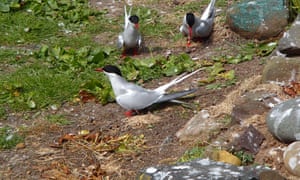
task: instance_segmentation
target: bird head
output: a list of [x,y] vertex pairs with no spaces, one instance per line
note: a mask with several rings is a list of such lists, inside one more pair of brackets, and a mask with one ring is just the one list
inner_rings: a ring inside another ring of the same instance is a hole
[[186,21],[188,25],[189,34],[188,38],[188,42],[187,46],[191,45],[190,44],[190,43],[192,36],[192,28],[195,23],[195,17],[193,13],[187,13],[186,16]]
[[132,15],[129,17],[129,21],[134,24],[137,29],[139,28],[139,17],[136,15]]
[[122,74],[119,68],[113,65],[107,65],[102,68],[96,68],[95,71],[109,73],[114,74],[118,74],[116,75],[122,76]]
[[190,28],[192,28],[193,24],[194,26],[195,21],[195,17],[193,13],[187,13],[186,16],[186,21]]

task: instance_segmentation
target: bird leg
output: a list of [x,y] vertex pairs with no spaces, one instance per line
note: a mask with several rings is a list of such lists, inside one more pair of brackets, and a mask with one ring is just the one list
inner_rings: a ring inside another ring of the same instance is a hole
[[126,50],[123,50],[121,55],[121,59],[126,58]]
[[134,48],[133,50],[133,54],[134,56],[138,55],[138,48]]
[[192,29],[190,26],[188,30],[189,30],[189,31],[187,39],[187,47],[190,47],[192,38]]

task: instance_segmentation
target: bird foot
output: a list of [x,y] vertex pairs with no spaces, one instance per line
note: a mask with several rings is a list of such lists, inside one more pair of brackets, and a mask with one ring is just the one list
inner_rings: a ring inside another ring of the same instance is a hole
[[126,111],[125,114],[126,117],[130,117],[138,114],[139,113],[135,110],[128,110],[130,111]]
[[189,37],[187,40],[187,45],[185,46],[190,47],[191,43],[191,39]]

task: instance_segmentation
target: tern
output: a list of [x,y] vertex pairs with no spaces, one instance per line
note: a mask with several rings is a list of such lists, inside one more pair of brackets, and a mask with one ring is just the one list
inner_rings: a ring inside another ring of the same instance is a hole
[[193,89],[176,92],[171,93],[167,93],[166,90],[198,72],[200,69],[188,74],[183,74],[174,79],[168,83],[154,89],[147,89],[140,86],[136,84],[129,82],[124,78],[122,76],[121,72],[119,68],[113,65],[107,65],[102,68],[97,68],[96,71],[103,72],[105,73],[109,80],[116,98],[116,102],[123,108],[127,110],[125,114],[127,116],[131,116],[135,111],[142,110],[154,104],[165,102],[184,103],[176,99],[190,94],[195,92],[197,89]]
[[126,51],[130,50],[128,49],[132,49],[134,50],[134,54],[138,54],[137,53],[139,49],[142,45],[142,37],[139,31],[139,17],[136,15],[131,15],[132,6],[130,9],[128,13],[127,14],[126,4],[124,7],[125,15],[125,19],[124,30],[123,32],[119,34],[117,41],[117,45],[119,49],[123,48],[122,56],[126,56]]
[[195,16],[193,13],[188,13],[184,16],[182,26],[181,24],[180,31],[183,35],[188,37],[187,47],[188,46],[189,47],[193,38],[205,38],[209,37],[212,32],[215,14],[215,0],[211,0],[209,4],[205,10],[200,18]]

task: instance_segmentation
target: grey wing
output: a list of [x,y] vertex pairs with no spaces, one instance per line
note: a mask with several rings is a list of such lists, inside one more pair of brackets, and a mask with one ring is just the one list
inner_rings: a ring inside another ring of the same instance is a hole
[[156,103],[164,102],[169,101],[171,101],[184,96],[194,93],[197,89],[190,89],[192,90],[187,90],[178,92],[170,93],[171,94],[166,94],[162,96],[158,99]]
[[138,47],[139,48],[141,48],[143,44],[143,42],[141,34],[139,34],[138,37],[137,41]]
[[122,34],[121,32],[118,36],[117,42],[117,46],[120,50],[124,45],[123,32]]
[[213,26],[213,19],[209,19],[205,21],[201,20],[200,21],[199,26],[196,27],[195,32],[198,37],[207,37],[211,34]]
[[128,90],[126,94],[121,95],[116,98],[116,100],[120,106],[121,106],[126,109],[131,110],[138,110],[143,109],[153,104],[159,99],[161,95],[156,92],[150,90],[144,89],[139,89],[138,92],[135,88],[135,90]]

